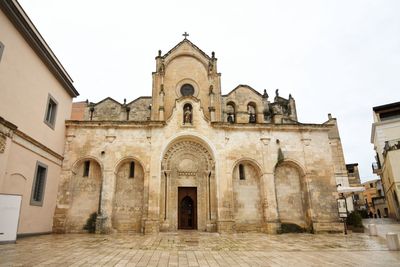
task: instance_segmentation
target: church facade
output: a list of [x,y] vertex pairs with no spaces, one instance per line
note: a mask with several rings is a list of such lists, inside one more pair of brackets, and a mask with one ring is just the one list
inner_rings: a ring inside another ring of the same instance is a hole
[[153,74],[152,97],[141,97],[131,102],[120,103],[108,97],[98,103],[81,102],[73,104],[72,119],[66,122],[66,144],[53,227],[53,231],[61,233],[81,232],[90,214],[97,212],[97,231],[102,233],[119,232],[136,232],[151,233],[184,229],[214,232],[243,232],[250,231],[277,233],[293,226],[314,232],[341,231],[336,204],[336,183],[347,176],[341,143],[335,119],[330,116],[326,122],[321,124],[304,124],[297,121],[296,102],[290,94],[288,98],[280,97],[278,90],[272,98],[265,90],[263,94],[246,85],[240,85],[226,95],[221,95],[221,76],[217,69],[217,59],[213,52],[210,57],[186,38],[165,54],[159,53],[156,59],[156,70]]

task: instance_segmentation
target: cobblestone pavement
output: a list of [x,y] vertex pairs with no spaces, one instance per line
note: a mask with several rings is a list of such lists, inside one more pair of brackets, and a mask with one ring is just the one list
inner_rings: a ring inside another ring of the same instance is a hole
[[388,251],[385,240],[379,237],[371,237],[366,234],[353,234],[346,236],[339,234],[294,234],[272,235],[251,233],[245,234],[222,235],[215,233],[206,233],[187,231],[175,233],[161,233],[157,235],[142,235],[138,234],[122,235],[99,235],[83,234],[49,235],[23,238],[18,240],[16,244],[6,244],[0,245],[0,266],[168,266],[312,266],[400,266],[400,252]]

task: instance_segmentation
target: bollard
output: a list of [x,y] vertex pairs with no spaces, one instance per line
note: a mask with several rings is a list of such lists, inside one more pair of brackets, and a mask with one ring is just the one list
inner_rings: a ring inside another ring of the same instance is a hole
[[377,236],[377,228],[375,224],[369,224],[368,227],[369,231],[369,235],[372,236]]
[[400,250],[400,246],[398,234],[390,232],[386,234],[387,243],[389,250],[393,251],[397,251]]

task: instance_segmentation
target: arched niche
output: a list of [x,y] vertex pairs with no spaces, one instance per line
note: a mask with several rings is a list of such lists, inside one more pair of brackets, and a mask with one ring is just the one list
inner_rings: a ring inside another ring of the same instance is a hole
[[277,164],[275,168],[275,174],[274,172],[278,211],[280,220],[283,228],[286,224],[290,229],[293,224],[307,230],[311,227],[311,223],[308,217],[309,205],[309,200],[305,178],[305,173],[299,165],[291,161],[284,161]]
[[97,160],[93,158],[86,157],[79,160],[75,163],[72,169],[72,174],[70,188],[71,199],[70,208],[68,212],[66,228],[67,228],[67,232],[83,232],[83,228],[87,220],[92,213],[98,213],[99,209],[100,194],[102,181],[102,170],[101,166]]
[[136,158],[128,157],[121,161],[116,167],[115,174],[116,174],[114,198],[113,200],[112,223],[112,227],[119,232],[141,232],[142,226],[142,220],[144,209],[144,169],[141,163]]
[[249,102],[247,105],[247,110],[249,118],[248,121],[250,123],[256,123],[257,121],[257,107],[255,102]]
[[235,123],[236,121],[236,105],[233,101],[229,101],[226,105],[226,121],[230,123]]
[[215,231],[215,225],[217,213],[215,173],[214,168],[215,164],[213,155],[203,142],[194,137],[187,136],[173,141],[166,149],[162,159],[160,197],[160,218],[162,231],[174,231],[179,229],[178,220],[179,205],[178,200],[183,189],[190,188],[196,192],[189,191],[196,196],[196,222],[192,224],[200,231]]
[[261,171],[257,163],[247,159],[237,161],[233,169],[232,176],[233,198],[233,207],[236,232],[258,231],[257,232],[261,231],[261,227],[263,222],[262,193],[262,189],[260,179],[261,175]]

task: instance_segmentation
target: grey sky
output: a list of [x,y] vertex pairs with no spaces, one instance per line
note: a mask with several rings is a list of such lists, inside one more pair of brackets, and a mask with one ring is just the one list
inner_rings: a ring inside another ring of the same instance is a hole
[[76,101],[88,99],[94,103],[108,96],[122,102],[125,97],[129,101],[143,95],[151,95],[151,72],[155,70],[155,57],[159,48],[165,53],[183,39],[182,34],[185,30],[190,34],[189,39],[210,55],[214,50],[218,59],[218,69],[222,74],[222,91],[227,93],[239,84],[247,84],[261,92],[265,88],[272,97],[276,88],[280,88],[280,95],[287,97],[290,92],[296,100],[298,117],[301,122],[321,123],[327,120],[328,112],[337,118],[347,163],[359,162],[363,181],[373,178],[371,164],[374,159],[373,147],[370,143],[372,116],[372,107],[400,100],[400,1],[348,1],[208,1],[82,1],[20,0],[21,4],[57,56],[74,80],[75,86],[81,95]]

